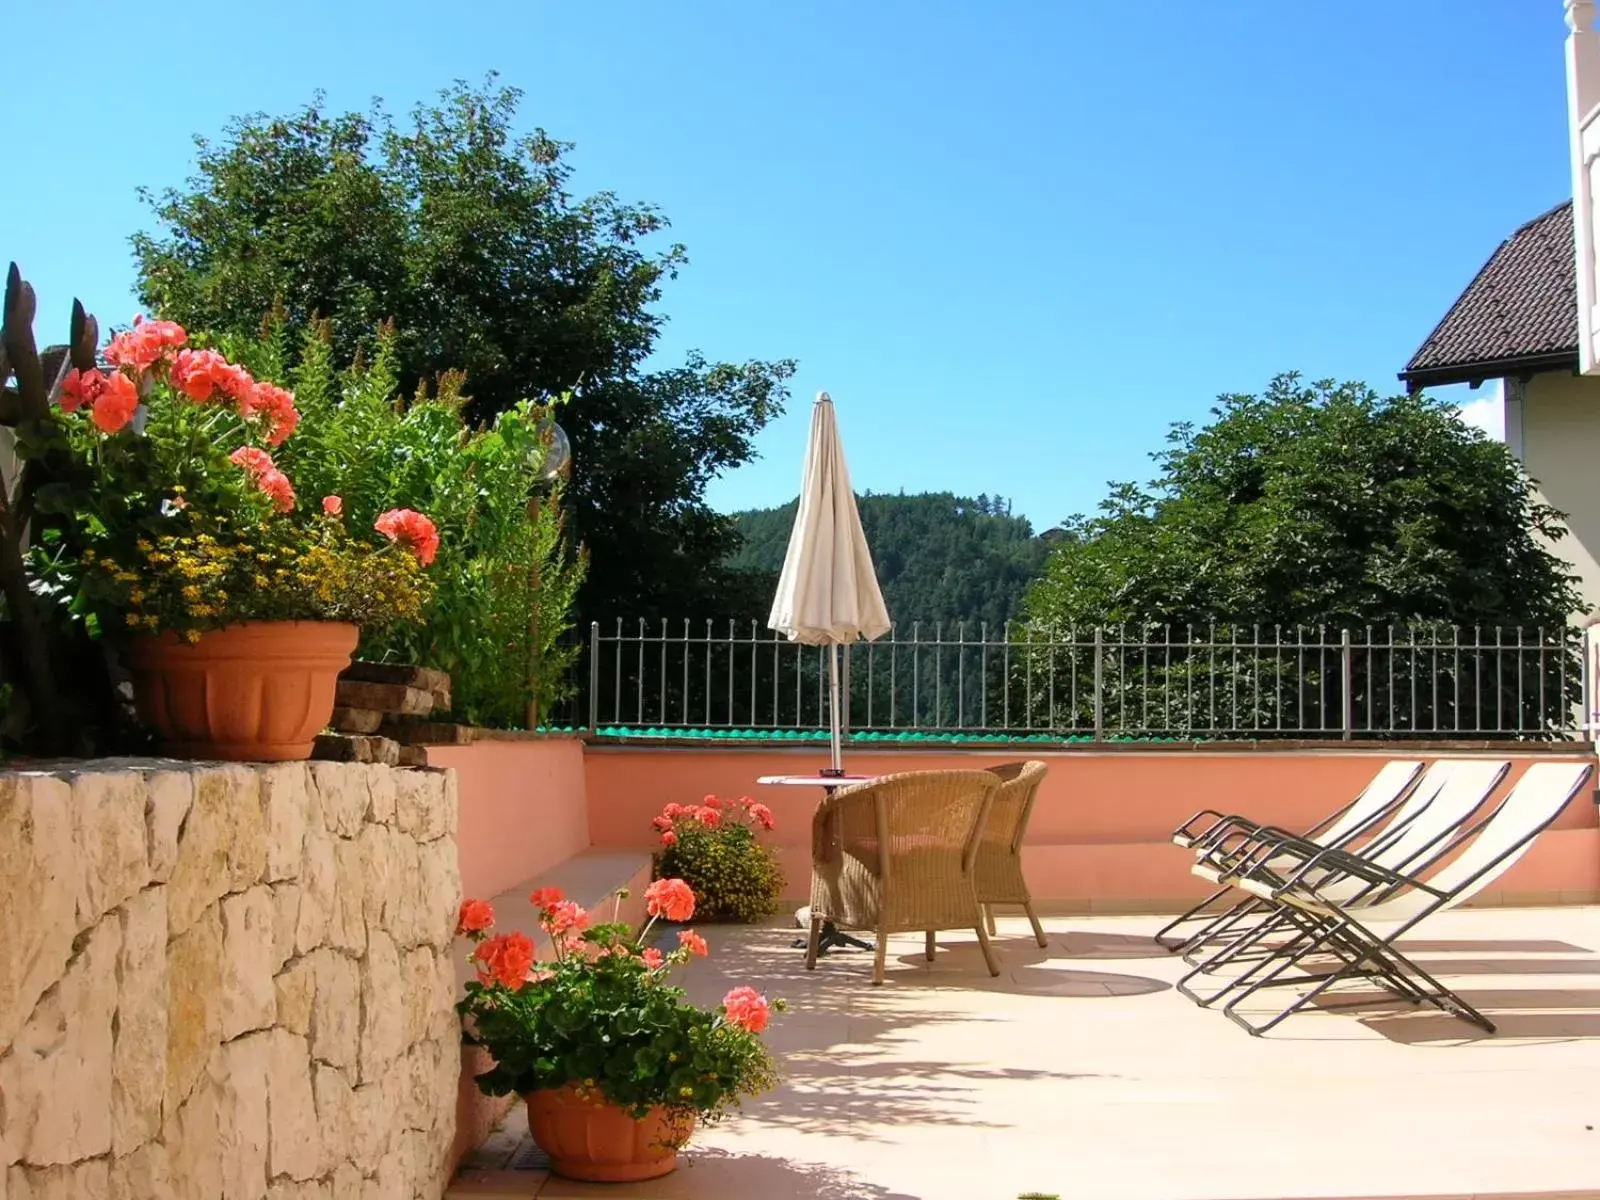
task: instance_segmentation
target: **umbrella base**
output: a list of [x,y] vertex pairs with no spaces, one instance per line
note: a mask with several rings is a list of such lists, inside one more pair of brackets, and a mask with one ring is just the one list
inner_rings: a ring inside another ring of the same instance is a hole
[[[833,922],[824,922],[819,935],[818,952],[819,956],[833,949],[844,947],[866,950],[873,950],[874,946],[870,943],[843,932]],[[810,907],[803,907],[795,913],[797,927],[806,928],[810,923]],[[792,944],[793,948],[804,949],[808,946],[808,938],[799,938]]]

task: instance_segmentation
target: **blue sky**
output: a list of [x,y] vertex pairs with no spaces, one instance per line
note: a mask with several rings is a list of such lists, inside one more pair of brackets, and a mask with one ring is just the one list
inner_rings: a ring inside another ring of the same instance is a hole
[[1280,369],[1396,387],[1393,376],[1494,246],[1516,226],[1569,195],[1560,0],[1346,0],[1340,5],[1251,0],[1152,5],[1115,0],[876,0],[872,3],[479,3],[455,7],[365,0],[162,6],[22,0],[7,16],[10,44],[40,47],[83,36],[92,54],[13,56],[0,80],[0,99],[13,118],[0,203],[0,251],[37,284],[46,331],[78,294],[107,323],[134,313],[128,234],[148,221],[134,187],[174,184],[189,171],[192,133],[216,134],[233,113],[290,111],[323,87],[333,107],[362,108],[377,94],[398,112],[455,78],[479,79],[490,68],[526,93],[523,120],[577,144],[575,188],[659,203],[691,260],[666,293],[663,356],[796,357],[795,402],[760,439],[761,460],[716,483],[712,498],[726,507],[782,502],[796,490],[812,394],[833,393],[858,489],[1005,494],[1041,528],[1099,503],[1109,479],[1145,478],[1170,421],[1203,418],[1217,393],[1258,390]]

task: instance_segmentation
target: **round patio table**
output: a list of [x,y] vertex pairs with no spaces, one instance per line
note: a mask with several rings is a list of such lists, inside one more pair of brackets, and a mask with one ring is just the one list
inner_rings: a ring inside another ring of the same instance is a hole
[[[839,788],[873,781],[877,776],[850,774],[836,775],[821,772],[810,775],[780,775],[759,777],[756,782],[762,786],[821,787],[828,796]],[[866,950],[874,949],[867,942],[844,933],[832,921],[825,921],[819,935],[818,950],[819,956],[834,948],[845,946]],[[809,925],[809,905],[796,912],[797,925]],[[805,949],[809,938],[802,938],[794,943],[795,948]],[[801,913],[808,914],[802,920]]]

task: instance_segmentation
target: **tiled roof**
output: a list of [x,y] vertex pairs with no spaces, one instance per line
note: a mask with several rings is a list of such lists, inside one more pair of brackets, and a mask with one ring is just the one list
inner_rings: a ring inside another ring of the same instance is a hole
[[1522,371],[1576,368],[1578,332],[1572,202],[1566,201],[1521,227],[1497,249],[1399,375],[1411,387],[1478,381]]

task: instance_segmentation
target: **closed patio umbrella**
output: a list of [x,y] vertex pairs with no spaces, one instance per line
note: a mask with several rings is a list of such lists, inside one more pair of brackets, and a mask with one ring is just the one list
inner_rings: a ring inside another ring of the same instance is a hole
[[829,774],[842,774],[842,723],[838,648],[862,639],[873,640],[889,631],[890,624],[858,513],[831,399],[825,391],[819,393],[815,404],[797,512],[768,626],[799,643],[828,647],[831,762]]

